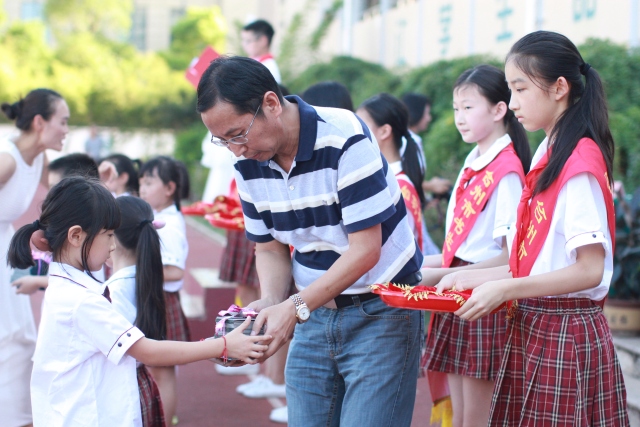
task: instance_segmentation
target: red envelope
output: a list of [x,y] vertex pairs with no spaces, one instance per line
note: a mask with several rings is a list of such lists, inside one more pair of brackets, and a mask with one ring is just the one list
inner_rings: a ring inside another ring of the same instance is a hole
[[212,61],[220,56],[211,46],[208,46],[197,59],[194,59],[187,70],[185,74],[186,79],[196,88],[203,74],[206,70]]

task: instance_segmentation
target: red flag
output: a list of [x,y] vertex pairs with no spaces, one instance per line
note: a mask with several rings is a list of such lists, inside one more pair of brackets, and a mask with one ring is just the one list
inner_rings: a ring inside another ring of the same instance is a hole
[[196,88],[204,72],[208,67],[212,61],[220,56],[211,46],[208,46],[202,53],[199,57],[194,59],[187,70],[185,74],[186,79]]

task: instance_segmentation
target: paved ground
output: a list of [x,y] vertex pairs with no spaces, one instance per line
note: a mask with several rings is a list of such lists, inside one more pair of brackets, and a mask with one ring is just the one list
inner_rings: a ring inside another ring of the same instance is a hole
[[[235,393],[236,386],[250,380],[247,376],[222,376],[215,371],[213,363],[206,361],[179,367],[178,376],[179,398],[178,407],[179,427],[254,426],[276,426],[267,419],[272,408],[287,404],[283,399],[249,399]],[[223,237],[204,226],[190,221],[187,232],[190,248],[187,264],[187,274],[182,300],[185,310],[188,314],[194,340],[213,335],[215,314],[221,309],[226,308],[233,303],[234,290],[227,285],[217,282],[217,271],[224,242]],[[426,381],[421,379],[418,386],[418,391],[412,427],[422,427],[429,426],[430,406],[430,398]],[[40,189],[31,208],[20,220],[16,221],[16,225],[32,222],[36,217],[39,205],[44,197],[44,190]],[[32,297],[34,313],[38,321],[43,293],[39,292]]]

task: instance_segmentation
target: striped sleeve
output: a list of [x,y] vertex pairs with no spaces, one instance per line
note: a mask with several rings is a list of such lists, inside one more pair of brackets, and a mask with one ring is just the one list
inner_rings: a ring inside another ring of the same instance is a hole
[[356,135],[344,144],[342,149],[343,153],[338,166],[338,175],[337,188],[342,212],[343,222],[348,233],[357,232],[381,223],[392,216],[396,210],[387,185],[386,176],[388,165],[380,153],[376,143],[363,135]]
[[237,163],[236,162],[235,178],[239,196],[241,201],[244,219],[246,237],[250,240],[257,243],[265,243],[274,240],[269,229],[260,215],[249,194],[246,183],[238,169]]

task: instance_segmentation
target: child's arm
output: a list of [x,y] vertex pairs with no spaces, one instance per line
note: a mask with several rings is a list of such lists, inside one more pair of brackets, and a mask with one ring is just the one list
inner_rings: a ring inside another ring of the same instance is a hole
[[163,270],[164,278],[165,282],[169,282],[182,280],[184,275],[184,270],[176,266],[172,265],[163,265]]
[[29,295],[39,290],[48,288],[48,276],[32,276],[30,275],[19,278],[10,285],[15,287],[16,294],[24,294]]
[[[503,238],[503,242],[502,251],[499,255],[475,264],[471,264],[464,266],[449,268],[425,268],[424,263],[421,272],[423,277],[420,284],[426,286],[436,286],[439,288],[439,292],[446,289],[451,289],[445,283],[441,286],[438,284],[447,276],[459,271],[463,271],[483,269],[490,269],[496,267],[505,266],[509,260],[509,256],[505,238]],[[471,287],[464,287],[456,286],[457,289],[471,289]],[[470,273],[469,277],[472,277],[478,273]],[[437,256],[441,257],[441,255],[433,255]],[[484,282],[482,282],[477,284],[478,285]]]
[[604,247],[598,243],[583,246],[576,248],[576,263],[561,269],[538,275],[516,278],[505,279],[487,282],[475,288],[471,297],[455,314],[466,320],[475,320],[488,314],[505,301],[520,299],[568,294],[593,288],[599,285],[603,278],[605,251]]
[[[225,344],[222,338],[197,342],[158,341],[145,338],[141,338],[128,349],[127,354],[146,365],[153,366],[171,366],[189,363],[201,360],[222,357]],[[271,340],[272,336],[247,336],[241,333],[246,327],[250,326],[250,317],[245,322],[226,336],[227,357],[238,359],[247,364],[257,364],[257,359],[263,356],[268,347],[267,345]]]

